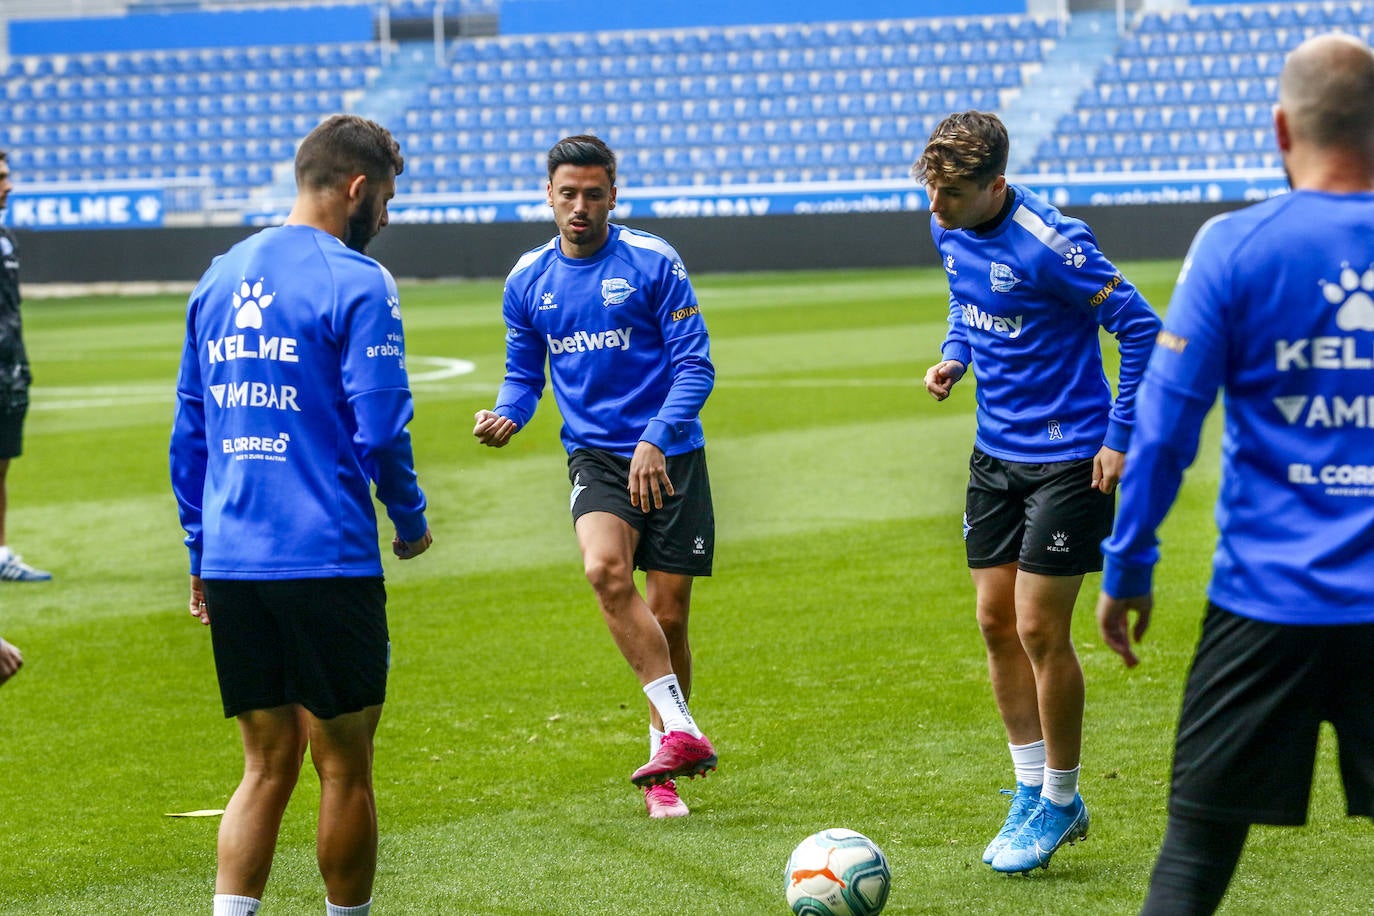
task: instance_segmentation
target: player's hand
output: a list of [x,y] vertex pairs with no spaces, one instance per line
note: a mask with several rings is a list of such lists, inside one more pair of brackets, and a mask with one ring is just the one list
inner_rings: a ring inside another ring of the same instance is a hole
[[1127,667],[1135,667],[1140,661],[1131,648],[1131,641],[1128,637],[1129,615],[1132,610],[1137,614],[1135,625],[1129,634],[1137,645],[1141,642],[1148,628],[1152,610],[1153,601],[1151,593],[1125,598],[1115,598],[1101,591],[1096,611],[1100,632],[1107,646],[1120,656]]
[[1126,457],[1125,453],[1103,446],[1093,458],[1093,474],[1091,486],[1105,494],[1110,494],[1114,492],[1120,481],[1124,470]]
[[0,684],[4,683],[22,667],[23,661],[22,655],[17,647],[0,638]]
[[497,448],[505,446],[517,430],[517,425],[514,420],[504,417],[489,410],[479,410],[475,415],[475,425],[473,434],[481,444]]
[[420,539],[413,541],[403,541],[398,535],[394,538],[392,548],[395,555],[402,560],[411,559],[425,552],[431,546],[433,539],[430,531],[428,528]]
[[661,449],[646,441],[640,441],[637,445],[630,464],[628,487],[631,503],[646,513],[652,509],[662,508],[663,495],[674,495],[674,489],[666,471],[666,459]]
[[945,360],[927,369],[924,379],[924,385],[929,394],[937,401],[942,401],[948,397],[952,388],[962,377],[966,370],[965,364],[955,360]]
[[203,625],[210,625],[210,619],[203,588],[203,584],[199,576],[191,575],[190,580],[190,588],[189,611],[191,615],[199,619]]

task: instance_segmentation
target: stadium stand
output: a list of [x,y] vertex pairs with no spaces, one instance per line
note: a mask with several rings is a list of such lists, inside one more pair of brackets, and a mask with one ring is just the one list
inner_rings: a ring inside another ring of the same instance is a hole
[[[1037,65],[1058,33],[1058,22],[1017,17],[993,19],[910,20],[694,30],[524,36],[457,42],[450,47],[450,65],[434,74],[423,96],[405,111],[399,130],[418,167],[411,180],[427,192],[465,192],[542,187],[542,155],[561,134],[593,130],[628,154],[626,180],[642,186],[721,185],[904,178],[920,143],[942,114],[963,107],[1000,108],[1021,85],[1025,68]],[[814,141],[819,148],[799,159],[796,148]]]
[[[664,188],[903,179],[933,123],[951,110],[1012,108],[1064,33],[1059,20],[1011,16],[461,38],[446,45],[443,65],[428,64],[386,89],[400,100],[387,111],[368,110],[397,132],[408,159],[406,193],[528,192],[542,188],[542,156],[559,135],[595,131],[625,155],[624,182]],[[378,42],[17,56],[8,62],[0,89],[8,113],[0,134],[26,182],[201,179],[221,205],[243,204],[288,184],[294,144],[326,112],[363,109],[397,73]],[[1143,14],[1132,24],[1086,90],[1056,117],[1025,171],[1040,175],[1274,169],[1279,165],[1268,122],[1283,54],[1314,32],[1339,27],[1374,39],[1374,2],[1212,6]],[[415,18],[433,14],[433,0],[390,0],[390,15]]]
[[1083,92],[1074,111],[1062,115],[1053,134],[1040,145],[1030,171],[1041,174],[1128,172],[1212,172],[1220,170],[1278,169],[1279,159],[1272,132],[1272,107],[1277,97],[1277,77],[1285,55],[1312,33],[1340,29],[1374,40],[1374,3],[1309,3],[1204,7],[1143,14],[1132,30],[1120,39],[1114,57],[1099,68],[1094,87]]
[[379,50],[375,43],[312,45],[41,56],[12,59],[5,72],[3,96],[10,115],[0,131],[15,167],[31,182],[72,182],[200,177],[212,181],[222,199],[246,199],[252,187],[270,184],[274,165],[292,160],[295,142],[325,114],[346,109],[377,75]]

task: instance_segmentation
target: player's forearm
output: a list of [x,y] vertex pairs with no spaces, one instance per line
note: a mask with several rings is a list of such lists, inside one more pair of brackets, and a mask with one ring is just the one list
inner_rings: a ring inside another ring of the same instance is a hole
[[419,487],[407,425],[413,417],[413,402],[408,389],[383,389],[358,395],[351,401],[357,428],[355,443],[364,466],[374,480],[377,497],[384,505],[401,538],[408,541],[421,538],[427,527],[424,515],[427,500]]

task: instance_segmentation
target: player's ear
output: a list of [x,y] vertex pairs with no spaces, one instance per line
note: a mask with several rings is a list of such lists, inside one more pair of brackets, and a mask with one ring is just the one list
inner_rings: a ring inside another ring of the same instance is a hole
[[610,190],[609,203],[609,209],[611,210],[615,209],[616,203],[617,189],[616,185],[612,185]]
[[357,174],[348,182],[347,189],[347,197],[351,202],[359,200],[363,197],[366,191],[367,179],[366,174]]
[[1292,140],[1290,127],[1286,113],[1280,105],[1274,105],[1273,114],[1277,147],[1282,152],[1288,152],[1292,146]]

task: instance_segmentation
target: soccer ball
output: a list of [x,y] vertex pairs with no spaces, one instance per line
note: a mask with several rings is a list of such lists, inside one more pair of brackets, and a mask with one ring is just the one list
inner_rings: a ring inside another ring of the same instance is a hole
[[890,871],[886,857],[876,844],[860,833],[842,828],[831,828],[809,836],[795,848],[788,860],[785,877],[785,897],[796,916],[877,916],[884,907],[889,893]]

